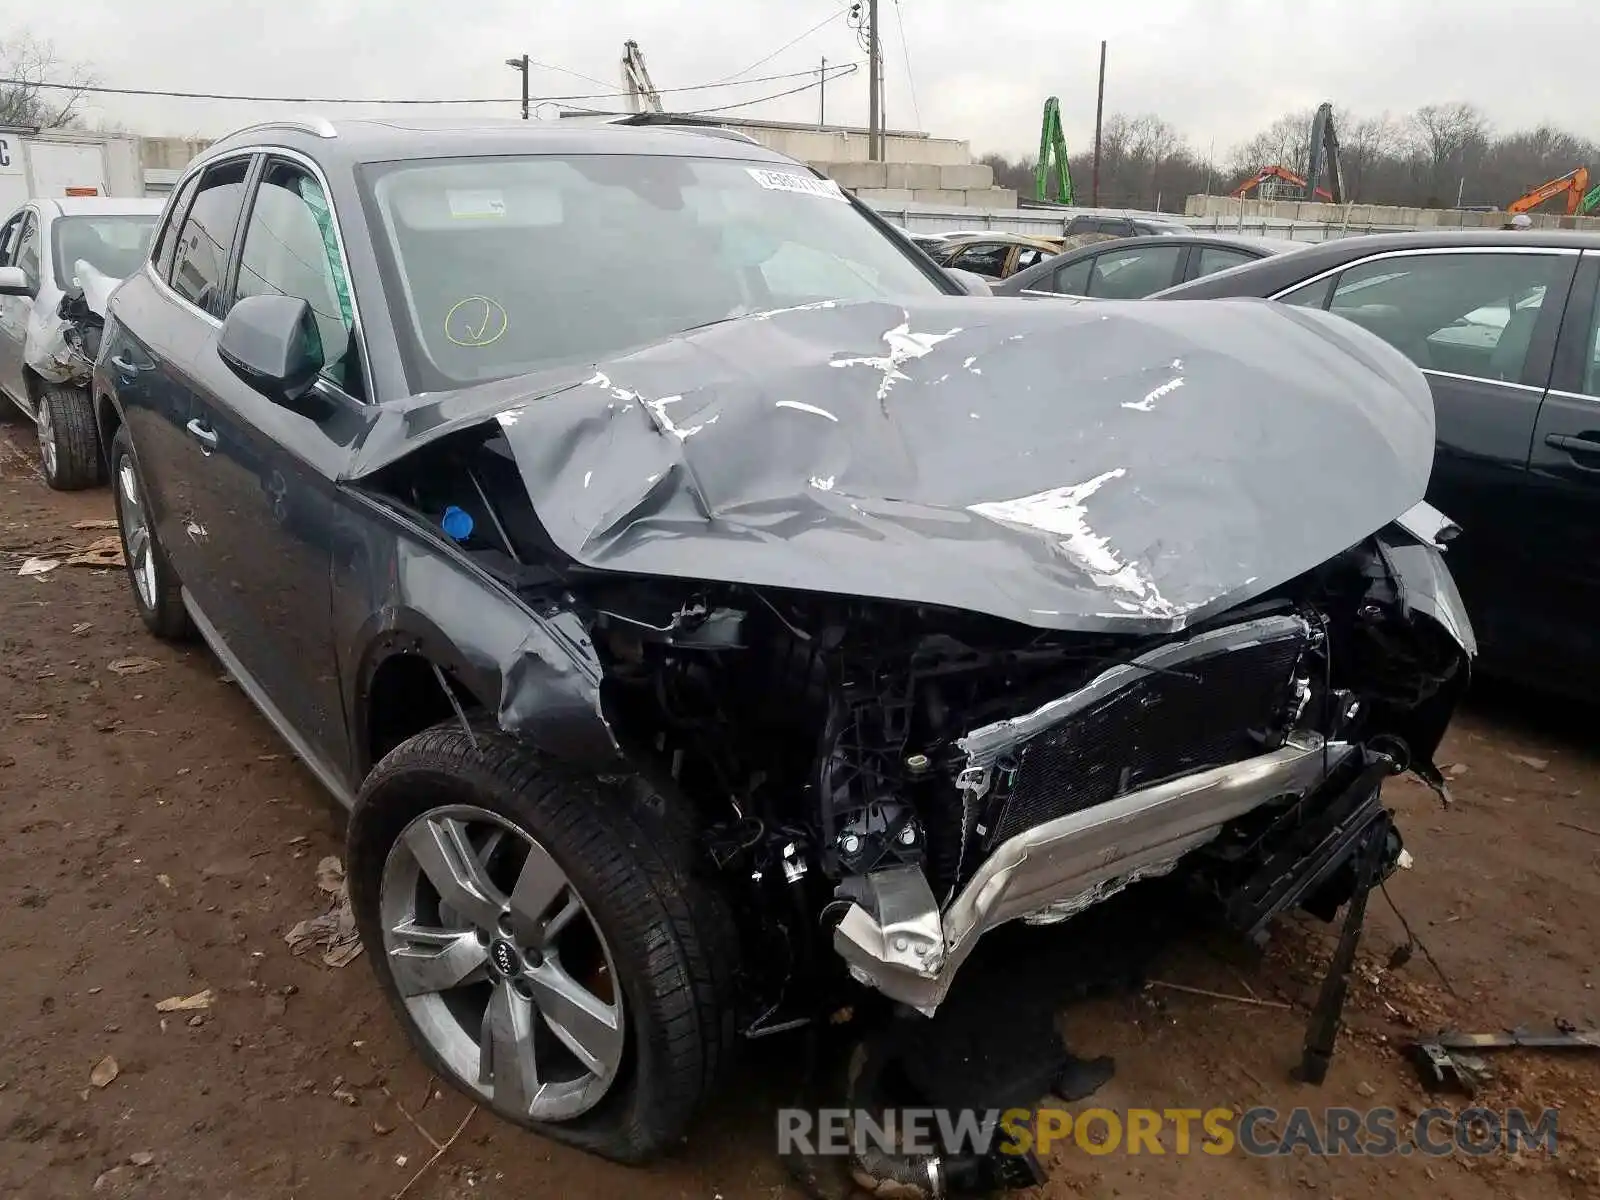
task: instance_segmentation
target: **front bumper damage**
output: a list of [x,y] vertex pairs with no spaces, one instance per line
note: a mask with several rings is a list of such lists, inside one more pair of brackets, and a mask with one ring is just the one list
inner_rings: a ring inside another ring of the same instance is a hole
[[[930,1016],[945,997],[958,970],[984,933],[1015,919],[1044,923],[1066,919],[1136,881],[1170,872],[1182,857],[1215,838],[1227,823],[1276,798],[1304,796],[1334,773],[1356,748],[1307,730],[1294,732],[1282,744],[1243,760],[1159,781],[1029,827],[998,843],[956,894],[941,908],[921,868],[895,867],[867,875],[865,893],[846,912],[834,931],[834,946],[860,980]],[[983,805],[1000,776],[1045,770],[1051,734],[1072,737],[1070,722],[1096,708],[1118,703],[1123,689],[1159,673],[1182,674],[1185,667],[1241,652],[1293,651],[1309,642],[1313,632],[1299,616],[1273,616],[1209,631],[1108,669],[1082,687],[1027,714],[974,730],[957,743],[967,758],[959,779],[968,809]],[[1028,762],[1031,749],[1037,749],[1041,767]]]
[[1356,749],[1348,743],[1327,743],[1309,734],[1267,754],[1127,794],[1113,802],[1046,823],[1004,842],[979,868],[942,914],[920,868],[900,867],[875,874],[869,907],[854,903],[835,929],[835,947],[859,976],[889,996],[931,1016],[948,991],[960,966],[985,933],[1013,919],[1061,920],[1087,908],[1133,882],[1169,872],[1183,855],[1216,837],[1225,823],[1276,797],[1305,795]]

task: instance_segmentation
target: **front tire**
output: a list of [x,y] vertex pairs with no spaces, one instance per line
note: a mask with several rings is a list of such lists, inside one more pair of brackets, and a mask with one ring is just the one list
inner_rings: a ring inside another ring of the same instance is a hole
[[117,429],[111,444],[112,481],[122,547],[136,608],[147,629],[164,640],[180,641],[190,637],[193,627],[182,600],[181,586],[157,538],[154,525],[146,505],[130,439],[125,426]]
[[399,746],[372,770],[357,799],[348,834],[349,881],[358,928],[379,982],[409,1036],[432,1070],[509,1121],[619,1162],[647,1162],[680,1139],[717,1074],[733,1034],[731,923],[720,896],[693,877],[683,846],[650,809],[660,798],[637,779],[602,781],[550,764],[501,731],[448,724],[426,731]]
[[45,478],[49,488],[62,491],[82,490],[104,482],[103,464],[98,445],[95,420],[89,393],[84,389],[45,384],[41,387],[37,407],[36,426]]

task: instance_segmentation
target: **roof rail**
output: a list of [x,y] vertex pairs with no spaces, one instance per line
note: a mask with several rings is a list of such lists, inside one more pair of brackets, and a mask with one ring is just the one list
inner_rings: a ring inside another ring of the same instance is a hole
[[724,125],[687,119],[673,119],[672,115],[652,112],[609,115],[606,123],[698,133],[703,135],[755,145],[762,144],[751,135]]
[[686,123],[671,123],[655,126],[661,128],[698,133],[702,135],[756,145],[761,145],[754,137],[741,131],[723,126],[711,126]]
[[312,115],[279,118],[253,124],[233,131],[228,137],[264,129],[281,128],[307,133],[320,138],[330,139],[338,137],[337,130],[330,121],[323,117]]

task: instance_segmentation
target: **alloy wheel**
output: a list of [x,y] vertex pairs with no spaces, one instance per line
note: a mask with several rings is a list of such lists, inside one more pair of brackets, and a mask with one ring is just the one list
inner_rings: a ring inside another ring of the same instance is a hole
[[124,539],[128,566],[141,600],[147,608],[155,608],[157,596],[156,566],[147,515],[140,495],[137,477],[131,456],[124,453],[118,457],[116,473],[116,498]]
[[589,1111],[605,1097],[621,1066],[625,1039],[623,1004],[609,945],[565,872],[533,837],[500,815],[469,805],[430,809],[408,825],[387,854],[379,900],[386,965],[415,1028],[463,1085],[516,1117],[548,1122],[570,1120]]
[[39,399],[36,420],[36,428],[41,451],[41,455],[47,477],[53,480],[56,476],[58,453],[49,398]]

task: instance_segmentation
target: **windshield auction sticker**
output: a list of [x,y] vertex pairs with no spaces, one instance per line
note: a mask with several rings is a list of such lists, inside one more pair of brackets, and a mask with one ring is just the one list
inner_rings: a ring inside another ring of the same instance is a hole
[[758,168],[747,168],[749,175],[762,187],[769,190],[790,192],[828,198],[843,202],[845,198],[839,186],[832,180]]

